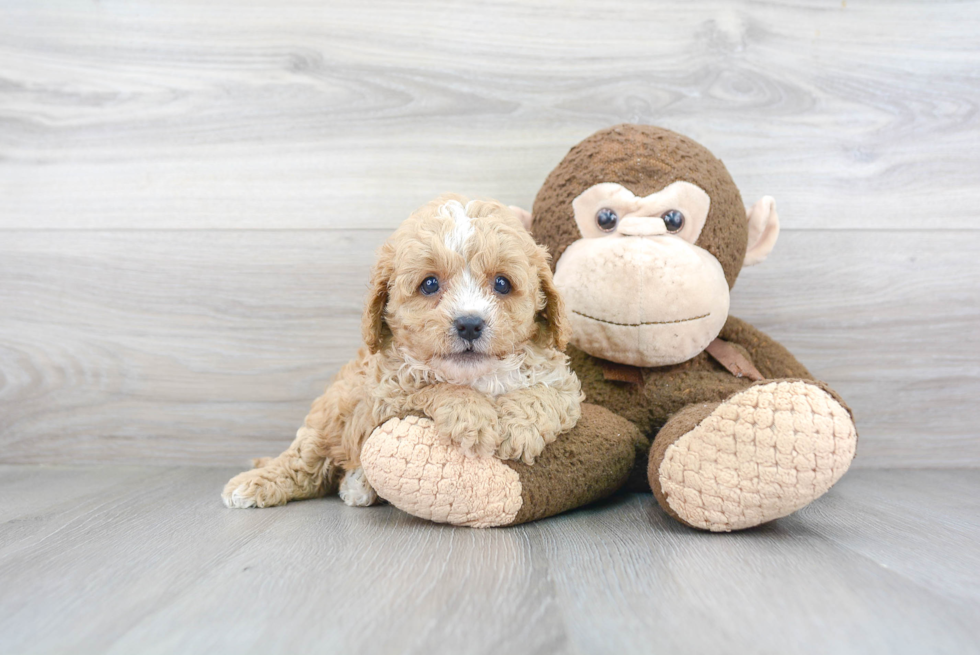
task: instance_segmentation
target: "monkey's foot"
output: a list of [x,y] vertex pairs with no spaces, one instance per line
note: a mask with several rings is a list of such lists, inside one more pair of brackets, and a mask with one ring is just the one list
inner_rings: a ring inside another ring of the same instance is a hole
[[729,531],[749,528],[788,515],[818,498],[843,476],[856,453],[857,433],[850,413],[833,395],[818,384],[800,380],[761,382],[719,403],[691,406],[671,418],[657,436],[650,455],[649,480],[659,503],[671,516],[692,527],[713,531]]
[[498,459],[490,457],[466,457],[458,446],[441,438],[430,419],[411,416],[404,419],[391,419],[375,430],[362,447],[361,464],[367,479],[380,496],[407,513],[432,521],[472,527],[491,527],[512,524],[522,505],[522,486],[517,472]]
[[368,480],[379,496],[407,513],[433,521],[473,527],[486,527],[514,525],[560,513],[609,495],[624,485],[632,469],[639,432],[631,423],[600,407],[584,404],[578,425],[547,446],[533,465],[487,457],[466,457],[458,446],[440,437],[429,419],[414,417],[390,420],[375,430],[362,447],[361,464]]

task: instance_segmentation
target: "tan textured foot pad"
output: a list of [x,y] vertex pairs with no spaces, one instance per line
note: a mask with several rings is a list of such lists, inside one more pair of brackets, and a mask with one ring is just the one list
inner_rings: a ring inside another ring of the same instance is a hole
[[803,507],[824,493],[846,472],[855,453],[857,438],[855,427],[848,411],[820,387],[800,381],[786,381],[757,385],[730,398],[719,406],[696,427],[668,447],[659,469],[659,480],[670,508],[685,522],[694,527],[714,531],[728,531],[749,528],[789,514]]
[[464,456],[459,448],[443,440],[436,432],[430,418],[408,417],[404,419],[391,419],[374,431],[362,447],[361,464],[365,474],[378,495],[405,512],[431,521],[471,527],[492,527],[512,524],[522,505],[522,487],[517,472],[496,458],[472,458]]

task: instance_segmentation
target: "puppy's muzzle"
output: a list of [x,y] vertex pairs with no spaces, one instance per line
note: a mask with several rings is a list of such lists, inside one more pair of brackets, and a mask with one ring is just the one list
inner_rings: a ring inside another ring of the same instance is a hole
[[481,337],[485,326],[485,322],[483,318],[473,315],[457,317],[454,322],[454,326],[460,338],[470,343],[474,342]]

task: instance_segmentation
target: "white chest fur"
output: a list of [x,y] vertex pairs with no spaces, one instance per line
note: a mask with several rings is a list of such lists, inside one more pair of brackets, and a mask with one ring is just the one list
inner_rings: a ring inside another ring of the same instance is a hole
[[467,366],[447,366],[433,367],[402,352],[404,361],[397,374],[403,385],[418,387],[438,383],[445,383],[469,386],[477,391],[492,397],[527,388],[536,384],[555,385],[571,374],[565,356],[555,351],[541,351],[530,348],[493,361],[473,374]]

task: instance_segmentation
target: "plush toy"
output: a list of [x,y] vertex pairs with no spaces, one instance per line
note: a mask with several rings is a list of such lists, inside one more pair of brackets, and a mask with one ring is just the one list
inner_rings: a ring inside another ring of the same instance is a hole
[[774,201],[766,196],[746,212],[738,190],[721,161],[693,140],[656,126],[622,125],[598,132],[574,147],[545,181],[526,220],[536,240],[551,251],[556,285],[563,295],[573,329],[569,357],[587,395],[580,424],[549,446],[533,466],[485,458],[467,458],[435,436],[426,418],[393,419],[374,432],[361,453],[365,473],[380,496],[416,516],[461,525],[510,525],[554,514],[591,501],[624,486],[650,489],[665,512],[688,526],[717,532],[749,528],[794,512],[823,494],[845,473],[856,452],[857,434],[849,408],[834,391],[814,378],[785,348],[748,324],[729,315],[729,293],[742,267],[762,261],[776,243],[779,227]]

